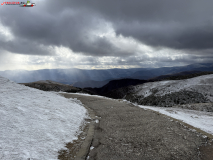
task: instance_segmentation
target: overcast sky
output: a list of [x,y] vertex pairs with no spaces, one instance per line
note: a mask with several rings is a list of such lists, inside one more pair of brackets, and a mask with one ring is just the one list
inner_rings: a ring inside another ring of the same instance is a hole
[[[207,0],[203,1],[201,0],[35,0],[30,2],[36,3],[36,6],[24,8],[14,5],[15,6],[0,5],[0,70],[19,69],[33,70],[47,68],[83,68],[87,69],[110,68],[123,68],[175,66],[197,63],[213,62],[213,0]],[[0,0],[1,3],[5,1]]]

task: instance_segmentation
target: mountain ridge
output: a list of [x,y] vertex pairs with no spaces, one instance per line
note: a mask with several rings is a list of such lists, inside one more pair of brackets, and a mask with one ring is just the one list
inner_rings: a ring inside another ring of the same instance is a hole
[[[50,80],[65,84],[73,84],[78,82],[91,81],[103,81],[108,80],[128,78],[145,80],[162,75],[168,74],[172,74],[185,71],[191,71],[195,70],[200,71],[213,71],[213,67],[212,64],[208,63],[204,64],[200,63],[201,64],[193,64],[185,66],[170,67],[152,68],[140,68],[122,69],[118,69],[96,70],[86,70],[74,68],[70,69],[47,69],[30,71],[24,70],[1,71],[0,70],[0,75],[9,79],[17,83],[26,83],[33,82],[41,80]],[[83,87],[89,87],[93,86],[96,82],[95,82]]]

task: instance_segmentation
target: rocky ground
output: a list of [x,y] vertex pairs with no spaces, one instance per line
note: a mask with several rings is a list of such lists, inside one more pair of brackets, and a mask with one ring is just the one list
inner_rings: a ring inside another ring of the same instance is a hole
[[84,105],[93,110],[96,116],[100,117],[99,122],[95,124],[95,132],[90,151],[88,155],[88,160],[141,160],[141,159],[145,160],[156,159],[160,160],[169,159],[175,159],[188,160],[190,159],[197,160],[201,159],[210,160],[212,155],[212,146],[208,145],[206,146],[208,139],[204,137],[200,134],[191,130],[179,122],[170,120],[165,116],[153,111],[141,109],[133,105],[115,100],[90,96],[86,96],[71,94],[63,94],[67,98],[78,98]]

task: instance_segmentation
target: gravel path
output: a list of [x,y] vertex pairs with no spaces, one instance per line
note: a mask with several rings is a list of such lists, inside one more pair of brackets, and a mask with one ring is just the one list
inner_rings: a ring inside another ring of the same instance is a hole
[[146,110],[140,108],[124,102],[92,96],[85,96],[73,94],[63,94],[67,98],[77,98],[85,105],[94,111],[95,115],[101,118],[99,122],[95,124],[95,132],[91,148],[88,160],[156,160],[163,160],[167,159],[170,160],[174,159],[189,160],[199,160],[200,158],[199,146],[206,143],[206,139],[201,136],[198,136],[198,133],[190,131],[187,127],[185,127],[178,122],[170,120],[162,115],[152,111]]

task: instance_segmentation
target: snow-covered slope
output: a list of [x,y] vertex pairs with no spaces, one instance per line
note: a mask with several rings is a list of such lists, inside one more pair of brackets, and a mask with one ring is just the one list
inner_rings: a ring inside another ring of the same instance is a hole
[[182,121],[192,126],[200,129],[212,135],[213,135],[213,113],[211,112],[207,112],[195,111],[186,109],[174,108],[157,107],[145,106],[139,105],[140,108],[148,109],[153,110],[166,115]]
[[77,138],[79,127],[83,123],[86,116],[86,110],[78,100],[72,99],[67,99],[55,93],[47,92],[42,91],[14,83],[5,78],[0,77],[0,148],[0,159],[3,160],[26,160],[29,158],[35,160],[50,160],[57,159],[59,149],[64,149],[64,144]]
[[178,80],[164,81],[148,83],[141,85],[135,86],[135,90],[137,93],[137,95],[144,95],[145,98],[153,93],[153,89],[159,90],[155,93],[155,95],[160,96],[171,93],[176,92],[178,92],[182,90],[192,91],[196,91],[200,93],[207,94],[208,98],[212,101],[213,101],[213,75],[204,75],[206,76],[201,76],[189,79],[183,80]]
[[[155,105],[162,106],[166,104],[169,104],[169,106],[177,104],[197,103],[204,102],[202,103],[209,102],[213,102],[213,74],[209,75],[206,75],[193,78],[184,80],[177,80],[165,81],[146,83],[141,85],[133,86],[131,88],[131,93],[141,104],[148,105]],[[155,101],[155,99],[157,104],[149,104],[149,102],[151,102]]]

